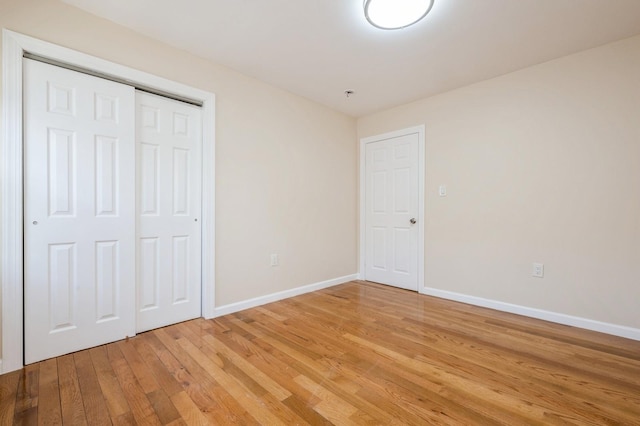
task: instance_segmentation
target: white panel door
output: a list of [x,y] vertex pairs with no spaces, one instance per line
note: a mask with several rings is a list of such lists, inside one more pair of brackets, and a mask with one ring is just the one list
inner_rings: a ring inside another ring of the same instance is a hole
[[27,364],[63,354],[121,339],[135,334],[135,219],[135,125],[135,90],[131,87],[31,60],[24,60],[24,110],[25,114],[24,141],[25,184],[24,188],[25,330],[25,360]]
[[201,202],[201,109],[185,103],[138,91],[136,95],[137,121],[137,214],[138,218],[137,235],[137,270],[138,282],[137,305],[137,331],[141,332],[198,317],[201,313],[201,228],[200,224]]
[[419,184],[418,180],[419,150],[419,133],[410,134],[365,144],[365,279],[411,290],[418,290],[418,228],[416,224],[418,217]]

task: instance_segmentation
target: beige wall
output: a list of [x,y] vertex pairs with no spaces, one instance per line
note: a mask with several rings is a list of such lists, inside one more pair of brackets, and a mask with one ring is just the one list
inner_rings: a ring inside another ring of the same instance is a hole
[[[216,305],[223,305],[356,273],[356,120],[352,118],[179,50],[170,47],[54,0],[6,0],[0,3],[0,26],[15,31],[199,88],[216,94]],[[269,267],[270,253],[279,253],[280,267]]]
[[[425,283],[428,287],[626,326],[640,328],[639,302],[640,298],[640,40],[638,36],[362,118],[358,121],[358,134],[360,138],[420,124],[426,124],[426,230]],[[545,277],[541,279],[531,277],[532,261],[545,263]],[[440,199],[437,194],[438,184],[447,184],[448,196]]]

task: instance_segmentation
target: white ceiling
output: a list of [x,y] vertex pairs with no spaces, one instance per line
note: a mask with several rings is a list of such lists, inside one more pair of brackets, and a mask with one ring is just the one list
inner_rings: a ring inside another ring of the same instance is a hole
[[[640,33],[640,0],[436,0],[433,9],[425,19],[413,27],[393,31],[377,29],[369,25],[363,15],[363,0],[62,0],[68,3],[162,41],[353,116],[360,116],[500,75],[509,72]],[[347,99],[344,94],[347,88],[357,93]]]

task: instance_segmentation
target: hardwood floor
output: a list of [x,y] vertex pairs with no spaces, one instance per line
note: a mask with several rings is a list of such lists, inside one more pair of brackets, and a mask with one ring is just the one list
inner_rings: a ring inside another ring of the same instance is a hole
[[640,425],[640,342],[615,337],[433,298],[376,284],[353,282],[208,321],[199,319],[141,334],[133,338],[31,365],[20,371],[0,376],[0,424],[45,424],[92,425],[125,424],[214,425],[373,424],[418,425],[422,424],[505,425],[561,424],[600,425]]

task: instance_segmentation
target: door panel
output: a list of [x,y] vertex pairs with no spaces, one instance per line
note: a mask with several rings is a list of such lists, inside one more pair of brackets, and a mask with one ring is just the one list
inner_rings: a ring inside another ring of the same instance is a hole
[[416,133],[369,143],[365,145],[365,279],[417,291],[418,287],[418,227],[411,223],[412,218],[418,218],[418,168],[419,160],[418,155],[419,137]]
[[25,361],[29,363],[135,335],[135,239],[135,195],[133,183],[135,179],[135,91],[131,87],[31,60],[24,60],[24,147],[25,183],[24,187],[25,289]]
[[189,168],[190,150],[178,148],[173,148],[173,215],[189,216]]
[[158,146],[147,143],[141,143],[138,148],[140,158],[138,162],[139,168],[138,172],[140,177],[139,191],[140,195],[141,205],[139,214],[144,215],[158,215],[158,200],[159,196],[158,191],[158,182],[159,178],[158,169]]
[[57,129],[47,129],[48,136],[47,140],[48,158],[48,182],[49,190],[48,195],[50,216],[71,216],[75,215],[75,204],[76,192],[75,179],[76,169],[75,162],[76,142],[75,144],[76,133],[72,131],[68,131]]
[[97,309],[96,316],[98,322],[106,321],[117,317],[117,312],[118,302],[117,298],[118,294],[118,282],[117,278],[119,274],[119,241],[103,241],[101,242],[96,242],[96,277]]
[[50,331],[55,332],[67,329],[76,328],[77,324],[76,319],[77,306],[73,303],[76,298],[75,295],[75,278],[77,274],[77,257],[76,244],[49,244],[48,285],[50,304]]
[[117,210],[119,197],[116,178],[118,177],[118,164],[117,160],[118,148],[118,139],[105,136],[96,136],[96,216],[117,216],[118,212]]
[[201,199],[201,110],[194,106],[141,92],[137,92],[137,109],[140,120],[137,127],[137,148],[139,169],[137,175],[137,185],[139,189],[137,238],[138,242],[138,276],[140,284],[138,289],[137,328],[139,332],[198,317],[201,313],[201,234],[200,225]]
[[159,306],[158,302],[159,296],[159,267],[160,263],[159,258],[159,239],[154,237],[140,238],[138,246],[139,254],[138,271],[139,281],[138,296],[139,294],[138,305],[141,310],[157,309]]

